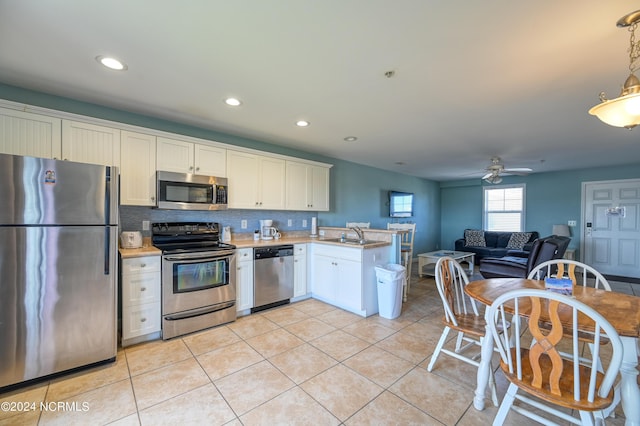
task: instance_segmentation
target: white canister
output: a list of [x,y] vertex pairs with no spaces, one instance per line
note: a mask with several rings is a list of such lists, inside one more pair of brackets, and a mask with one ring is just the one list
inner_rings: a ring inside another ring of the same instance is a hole
[[221,238],[223,242],[230,242],[231,240],[231,235],[230,226],[223,226],[222,231]]

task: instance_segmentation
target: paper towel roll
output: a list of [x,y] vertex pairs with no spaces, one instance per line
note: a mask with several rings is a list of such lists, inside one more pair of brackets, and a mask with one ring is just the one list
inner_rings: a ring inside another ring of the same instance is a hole
[[312,217],[311,224],[311,236],[317,236],[317,219],[316,217]]

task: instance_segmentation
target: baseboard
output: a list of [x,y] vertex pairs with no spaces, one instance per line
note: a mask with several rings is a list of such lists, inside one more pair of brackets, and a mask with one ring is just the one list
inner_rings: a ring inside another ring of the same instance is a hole
[[640,284],[640,278],[611,275],[604,275],[605,278],[609,281],[616,281],[625,282],[633,284]]

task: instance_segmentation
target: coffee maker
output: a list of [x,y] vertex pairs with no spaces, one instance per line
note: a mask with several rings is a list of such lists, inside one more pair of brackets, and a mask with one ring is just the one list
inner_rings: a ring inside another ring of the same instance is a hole
[[277,231],[275,227],[273,227],[273,220],[260,220],[260,238],[263,240],[272,240],[274,237]]

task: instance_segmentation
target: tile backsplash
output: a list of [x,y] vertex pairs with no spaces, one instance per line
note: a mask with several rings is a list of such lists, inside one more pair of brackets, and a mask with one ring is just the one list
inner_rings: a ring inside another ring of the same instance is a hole
[[[120,206],[120,231],[142,231],[142,221],[147,220],[152,223],[157,222],[219,222],[221,226],[231,226],[231,233],[250,233],[259,228],[259,221],[265,219],[272,219],[275,227],[282,231],[302,231],[311,229],[311,217],[318,217],[316,212],[264,210],[265,211],[232,209],[217,211],[198,211],[164,210],[146,207],[128,206]],[[242,220],[247,220],[247,229],[242,229]],[[152,231],[143,231],[143,236],[150,236]]]

